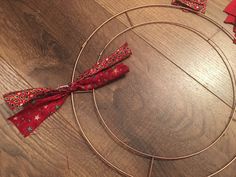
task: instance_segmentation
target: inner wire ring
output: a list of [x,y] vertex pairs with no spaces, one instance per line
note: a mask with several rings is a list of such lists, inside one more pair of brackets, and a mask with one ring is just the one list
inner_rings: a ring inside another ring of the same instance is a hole
[[207,37],[202,34],[203,33],[198,32],[190,27],[178,23],[170,22],[166,22],[162,21],[158,22],[154,21],[155,22],[149,22],[136,25],[133,26],[126,29],[118,34],[109,41],[100,54],[100,56],[101,56],[106,48],[117,38],[123,34],[135,28],[142,26],[153,24],[166,24],[178,26],[184,28],[193,32],[199,36],[210,44],[216,52],[217,52],[224,63],[230,76],[232,86],[233,90],[233,101],[230,114],[228,123],[224,129],[220,134],[214,141],[204,148],[193,153],[181,156],[170,157],[162,156],[155,155],[143,152],[132,147],[121,140],[116,136],[108,126],[104,120],[104,119],[98,107],[98,105],[96,99],[96,94],[94,89],[93,92],[94,103],[96,110],[103,125],[109,134],[119,143],[124,146],[125,146],[125,148],[130,150],[139,155],[140,155],[157,159],[168,160],[176,160],[188,158],[199,154],[207,150],[217,143],[220,139],[226,132],[231,124],[236,107],[235,102],[235,86],[233,81],[234,77],[231,73],[231,72],[227,65],[227,60],[224,59],[224,58],[216,48],[215,46],[210,43]]
[[[88,42],[100,28],[110,21],[118,16],[127,12],[130,11],[143,8],[154,7],[164,7],[169,8],[182,9],[186,10],[203,18],[210,22],[222,30],[230,39],[234,39],[234,37],[224,28],[219,24],[210,18],[202,14],[199,14],[194,11],[187,8],[161,4],[151,4],[153,5],[149,5],[141,6],[129,9],[121,12],[113,16],[99,26],[89,37],[82,46],[82,47],[78,56],[75,63],[72,75],[72,81],[74,80],[75,76],[75,71],[77,67],[77,64],[84,49]],[[190,27],[185,26],[181,24],[176,24],[178,27],[178,25],[190,30],[197,34],[209,43],[217,52],[220,55],[223,61],[226,66],[229,73],[233,89],[233,103],[232,110],[235,110],[235,78],[234,73],[231,66],[226,57],[221,49],[212,41],[211,41],[200,32]],[[119,173],[131,177],[132,175],[127,173],[118,167],[114,165],[102,155],[98,152],[89,139],[85,133],[82,127],[79,119],[75,110],[74,97],[73,93],[71,93],[71,97],[73,112],[77,123],[81,131],[82,135],[87,142],[91,148],[101,159],[103,161],[109,166],[115,170]],[[233,159],[221,168],[215,172],[207,176],[208,177],[214,176],[222,171],[230,165],[236,160],[236,155]],[[219,137],[218,140],[222,137],[227,130],[233,118],[234,112],[233,114],[231,110],[231,116],[226,128],[225,129],[222,133],[222,136]],[[155,157],[143,155],[146,157],[152,157],[151,159],[152,161],[151,166]],[[186,158],[200,154],[202,151],[195,154],[187,157],[183,157]],[[175,160],[182,159],[184,158],[173,159],[170,158],[165,160]],[[215,144],[216,142],[208,148],[204,150],[205,151]],[[220,52],[224,55],[224,57],[223,58],[220,54]],[[219,52],[216,48],[217,48],[221,51]],[[104,47],[104,49],[101,53],[106,49]],[[95,93],[94,91],[93,89],[93,93]],[[215,49],[214,44],[216,47]],[[227,60],[223,59],[224,58]]]

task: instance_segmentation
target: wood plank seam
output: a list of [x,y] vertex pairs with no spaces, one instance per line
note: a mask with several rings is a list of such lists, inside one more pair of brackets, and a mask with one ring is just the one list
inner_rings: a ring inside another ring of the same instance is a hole
[[133,24],[133,23],[131,19],[128,14],[128,12],[125,12],[125,14],[129,23],[132,28]]
[[218,30],[208,38],[208,42],[210,40],[220,32],[222,31],[220,29],[216,29]]

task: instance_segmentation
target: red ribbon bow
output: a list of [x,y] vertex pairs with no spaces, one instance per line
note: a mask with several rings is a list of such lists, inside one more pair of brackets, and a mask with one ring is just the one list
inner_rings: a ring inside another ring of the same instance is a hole
[[125,75],[129,70],[128,66],[122,63],[116,64],[127,58],[132,54],[131,50],[128,48],[128,44],[126,43],[109,56],[101,60],[95,64],[92,68],[87,70],[83,73],[73,82],[68,84],[69,85],[59,87],[55,89],[45,88],[36,88],[7,93],[2,96],[11,110],[20,110],[19,112],[9,118],[8,119],[17,127],[21,134],[25,137],[31,133],[48,117],[60,108],[70,94],[75,91],[85,91],[95,89],[105,85]]
[[180,6],[187,7],[193,10],[198,12],[205,13],[206,10],[207,0],[172,0],[172,4],[175,5]]
[[[225,11],[228,15],[224,22],[230,24],[231,24],[235,27],[233,27],[233,31],[235,34],[235,38],[236,36],[236,0],[231,1],[229,4],[228,4],[224,10],[224,13]],[[234,39],[234,43],[236,44],[236,39]]]

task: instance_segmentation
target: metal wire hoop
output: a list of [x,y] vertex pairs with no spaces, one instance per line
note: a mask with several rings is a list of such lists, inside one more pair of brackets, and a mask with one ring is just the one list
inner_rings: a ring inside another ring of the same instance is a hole
[[[230,65],[229,64],[225,58],[226,57],[222,57],[220,53],[219,53],[214,45],[210,44],[217,53],[218,53],[226,67],[230,77],[233,90],[233,102],[231,107],[231,111],[229,116],[229,120],[225,128],[224,129],[216,139],[211,143],[202,149],[197,151],[190,154],[185,155],[181,156],[169,157],[154,155],[143,152],[132,147],[118,138],[107,125],[99,109],[96,99],[96,93],[94,89],[93,92],[93,98],[95,107],[101,121],[103,125],[109,134],[118,142],[126,148],[140,155],[157,159],[168,160],[176,160],[188,158],[199,154],[205,151],[215,145],[225,133],[228,129],[232,121],[234,113],[235,113],[236,106],[235,101],[235,86],[234,77],[228,65]],[[202,32],[200,36],[200,32],[199,31],[197,32],[191,28],[187,26],[178,23],[170,22],[159,21],[159,22],[155,21],[153,22],[148,22],[132,26],[126,29],[118,34],[109,41],[100,54],[100,56],[101,56],[106,48],[117,38],[128,31],[129,31],[138,27],[147,25],[156,24],[166,24],[178,26],[189,30],[193,32],[209,43],[209,39],[202,34]]]
[[[155,159],[172,160],[177,160],[191,157],[199,154],[205,151],[211,147],[219,141],[219,140],[224,134],[227,130],[232,120],[234,114],[235,106],[235,78],[234,73],[230,64],[224,54],[224,57],[221,56],[219,51],[215,48],[221,49],[212,41],[208,41],[206,37],[200,36],[201,37],[209,43],[217,52],[221,57],[230,75],[233,91],[233,101],[231,114],[230,119],[226,127],[219,137],[212,144],[200,151],[184,156],[180,157],[169,158],[171,157],[163,157],[155,156],[148,154],[137,152],[140,155],[142,155],[146,157],[151,157],[153,162],[154,157]],[[188,10],[188,11],[193,13],[209,21],[216,26],[222,30],[230,39],[234,39],[234,38],[229,32],[216,22],[208,17],[202,14],[199,14],[191,10],[186,8],[169,5],[154,4],[152,5],[140,6],[126,10],[116,15],[115,15],[106,21],[95,30],[89,37],[82,46],[82,47],[78,56],[75,63],[72,75],[72,81],[74,80],[76,67],[84,48],[86,47],[88,41],[93,37],[95,33],[107,23],[118,16],[129,11],[130,11],[142,8],[153,7],[162,7],[180,9]],[[71,95],[72,106],[76,121],[80,129],[83,136],[87,142],[96,154],[108,165],[120,173],[125,175],[128,176],[132,176],[114,165],[101,155],[92,144],[89,139],[86,135],[83,129],[79,120],[75,109],[73,93]],[[235,159],[236,161],[236,157],[233,159],[223,167],[214,173],[213,172],[210,176],[209,174],[208,177],[215,175],[222,171],[231,164]],[[184,25],[180,24],[176,24],[178,27],[178,25],[187,29],[189,29],[198,35],[202,33],[198,31]],[[95,105],[96,107],[95,91],[93,90]],[[101,55],[105,49],[112,41],[112,39],[106,46],[102,52],[101,51]],[[117,35],[116,36],[120,35],[129,30],[127,29]],[[146,24],[144,23],[139,25],[135,25],[136,27],[141,26]],[[100,113],[98,107],[95,108],[98,109],[98,113]],[[129,29],[130,31],[134,26]],[[103,126],[104,124],[106,122],[103,122]],[[171,22],[167,22],[165,23],[169,23]],[[129,149],[133,150],[132,148]],[[226,58],[226,60],[223,59]],[[149,24],[151,23],[150,21]],[[160,22],[163,23],[165,22]],[[113,39],[114,40],[115,36]]]

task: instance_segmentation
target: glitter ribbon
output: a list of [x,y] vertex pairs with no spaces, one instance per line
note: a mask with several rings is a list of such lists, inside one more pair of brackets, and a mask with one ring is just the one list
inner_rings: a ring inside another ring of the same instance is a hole
[[32,133],[43,121],[60,108],[67,98],[72,92],[79,91],[86,91],[95,89],[103,86],[125,75],[129,70],[128,66],[118,62],[120,62],[129,57],[132,53],[128,47],[128,43],[125,43],[108,57],[104,58],[95,64],[92,68],[87,70],[83,73],[73,82],[55,89],[45,88],[35,88],[12,92],[2,95],[5,101],[11,110],[19,110],[19,112],[7,119],[15,125],[23,136],[26,137]]
[[207,0],[172,0],[172,4],[175,5],[180,6],[187,7],[197,12],[205,13],[206,10]]

